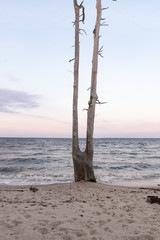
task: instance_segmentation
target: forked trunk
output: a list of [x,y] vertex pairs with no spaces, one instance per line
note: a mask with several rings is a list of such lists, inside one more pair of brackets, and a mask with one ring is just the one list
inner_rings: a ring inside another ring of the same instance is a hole
[[97,83],[98,58],[99,38],[99,33],[101,17],[101,0],[97,0],[97,6],[96,4],[97,12],[97,16],[96,23],[94,31],[94,45],[93,52],[92,67],[91,86],[89,106],[88,110],[87,127],[86,150],[83,152],[80,150],[78,140],[78,94],[79,72],[79,35],[80,9],[82,9],[82,20],[83,22],[85,17],[84,12],[83,2],[79,5],[77,4],[77,0],[73,0],[74,4],[75,14],[75,48],[74,71],[74,75],[73,98],[73,121],[72,144],[72,155],[74,166],[74,171],[75,181],[80,181],[82,180],[87,181],[91,181],[95,182],[96,180],[94,175],[93,164],[93,135],[94,127],[95,107],[97,99],[98,99],[96,91]]
[[79,150],[73,157],[74,165],[74,173],[75,181],[77,182],[82,180],[86,181],[90,181],[95,182],[96,180],[94,174],[93,168],[92,159],[90,159],[85,151],[83,152]]

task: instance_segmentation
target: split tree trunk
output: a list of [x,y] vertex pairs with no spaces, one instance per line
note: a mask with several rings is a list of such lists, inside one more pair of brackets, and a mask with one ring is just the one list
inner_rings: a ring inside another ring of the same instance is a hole
[[97,84],[98,59],[99,39],[99,34],[101,18],[101,0],[97,0],[97,6],[96,4],[97,12],[97,16],[95,28],[93,32],[94,34],[94,45],[93,49],[92,70],[91,83],[90,98],[88,110],[87,123],[87,131],[86,144],[86,148],[84,152],[81,151],[79,147],[78,136],[78,94],[79,72],[79,31],[80,13],[80,9],[83,9],[82,17],[82,21],[84,21],[84,13],[83,2],[79,5],[77,4],[77,0],[73,0],[74,2],[75,16],[75,49],[74,70],[74,74],[73,97],[73,121],[72,144],[72,155],[74,166],[74,174],[76,182],[82,180],[87,181],[91,181],[95,182],[96,180],[94,175],[93,164],[93,135],[94,129],[95,107],[98,97],[96,92]]

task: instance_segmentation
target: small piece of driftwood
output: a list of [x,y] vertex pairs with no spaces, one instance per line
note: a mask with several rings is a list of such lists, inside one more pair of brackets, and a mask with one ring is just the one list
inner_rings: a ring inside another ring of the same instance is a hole
[[30,189],[30,191],[36,192],[37,190],[38,192],[38,188],[34,187],[31,186]]
[[155,203],[159,203],[160,205],[160,198],[157,196],[147,196],[147,202],[151,203],[151,204]]

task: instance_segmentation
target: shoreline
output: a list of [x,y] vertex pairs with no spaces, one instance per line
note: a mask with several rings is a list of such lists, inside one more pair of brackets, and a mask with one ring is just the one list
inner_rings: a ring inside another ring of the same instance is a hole
[[41,239],[46,240],[107,240],[159,240],[160,233],[159,224],[160,217],[159,214],[160,204],[151,204],[146,201],[147,197],[152,195],[160,197],[160,187],[156,189],[148,188],[140,188],[121,186],[117,186],[101,183],[79,182],[77,183],[64,183],[48,185],[34,185],[38,190],[34,192],[30,190],[30,186],[18,186],[0,185],[0,239],[7,240],[37,240]]
[[[110,186],[124,187],[133,188],[159,188],[160,186],[160,178],[149,178],[151,179],[143,180],[126,180],[110,182],[105,182],[97,181],[96,183],[100,184],[104,184]],[[49,186],[63,184],[72,184],[76,182],[72,181],[70,182],[58,182],[46,184],[16,184],[0,183],[0,189],[1,187],[2,186],[17,187],[21,187],[40,186]]]
[[152,177],[152,179],[144,180],[132,180],[120,181],[114,182],[108,185],[116,186],[125,187],[141,188],[160,188],[160,179],[158,178],[153,179]]

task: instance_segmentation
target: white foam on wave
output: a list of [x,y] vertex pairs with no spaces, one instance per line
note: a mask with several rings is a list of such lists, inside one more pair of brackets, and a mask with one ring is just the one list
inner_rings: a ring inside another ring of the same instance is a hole
[[68,175],[70,174],[65,175],[61,174],[57,175],[51,174],[40,174],[28,173],[26,174],[21,174],[15,175],[11,177],[12,176],[5,177],[0,179],[0,184],[15,185],[45,185],[63,182],[63,183],[68,182],[72,182],[73,180],[73,175]]

